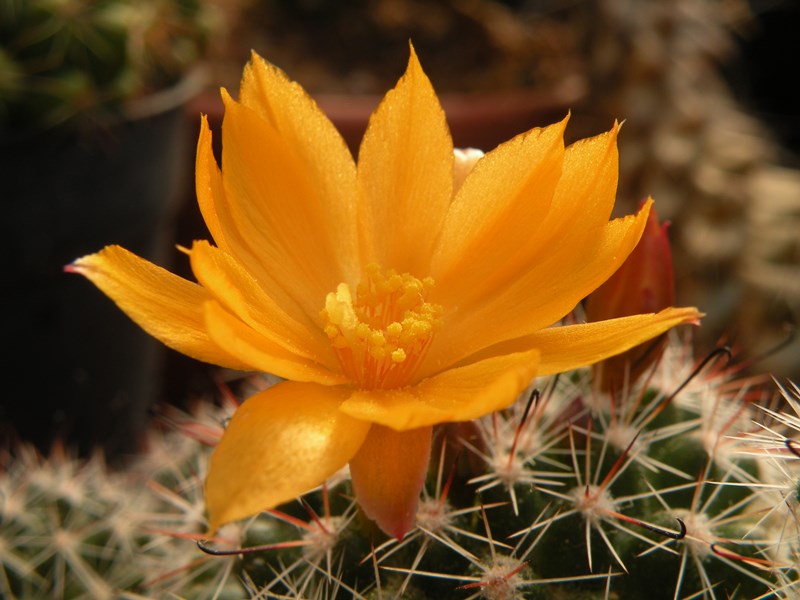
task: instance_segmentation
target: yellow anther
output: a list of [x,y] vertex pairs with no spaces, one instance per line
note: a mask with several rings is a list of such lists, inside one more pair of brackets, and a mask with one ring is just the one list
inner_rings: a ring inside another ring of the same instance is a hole
[[382,331],[376,331],[372,330],[370,335],[369,342],[372,346],[384,346],[386,343],[386,337]]
[[370,339],[372,335],[373,331],[367,323],[362,322],[358,322],[355,328],[355,332],[358,338],[364,340]]
[[326,296],[324,309],[320,313],[324,331],[330,341],[345,374],[355,383],[364,388],[388,388],[408,385],[413,378],[414,372],[421,362],[434,335],[441,323],[442,307],[427,302],[425,296],[435,282],[429,277],[421,280],[408,273],[398,273],[394,270],[382,271],[377,265],[371,264],[365,268],[363,278],[355,288],[355,295],[348,284],[342,283]]
[[427,321],[417,320],[411,324],[411,330],[415,336],[420,336],[425,335],[430,332],[431,328],[431,323]]
[[394,337],[398,337],[402,333],[403,329],[403,325],[396,321],[389,324],[386,328],[386,332],[388,336]]
[[404,281],[402,277],[397,274],[393,274],[386,280],[383,289],[389,292],[394,292],[403,287]]

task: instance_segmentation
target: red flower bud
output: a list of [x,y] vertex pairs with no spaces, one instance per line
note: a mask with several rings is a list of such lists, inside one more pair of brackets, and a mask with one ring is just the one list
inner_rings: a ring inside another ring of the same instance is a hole
[[[655,208],[651,208],[646,226],[637,246],[617,271],[600,287],[587,297],[585,304],[586,316],[590,322],[644,313],[656,312],[673,305],[675,296],[673,267],[670,245],[667,235],[668,221],[660,225]],[[601,389],[608,391],[623,384],[626,374],[632,382],[660,357],[665,343],[664,335],[604,361],[595,366],[595,380],[599,382]]]

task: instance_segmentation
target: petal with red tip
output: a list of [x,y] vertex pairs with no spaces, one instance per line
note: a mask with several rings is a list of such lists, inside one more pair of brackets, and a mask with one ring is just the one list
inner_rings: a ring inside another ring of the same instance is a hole
[[400,539],[413,527],[420,493],[426,476],[430,456],[432,428],[426,427],[400,432],[378,425],[373,425],[359,450],[350,462],[350,470],[356,498],[367,516],[375,521],[386,533]]
[[128,316],[148,333],[168,346],[193,358],[221,366],[241,370],[250,370],[250,362],[235,357],[213,341],[208,334],[204,320],[204,304],[210,300],[210,294],[205,289],[141,258],[119,246],[108,246],[101,251],[78,259],[66,267],[67,271],[81,274],[86,277],[117,304]]

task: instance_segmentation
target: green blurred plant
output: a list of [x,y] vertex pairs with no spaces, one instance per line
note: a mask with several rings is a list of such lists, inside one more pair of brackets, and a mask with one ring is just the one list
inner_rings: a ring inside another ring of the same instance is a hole
[[211,6],[202,0],[0,0],[0,133],[11,136],[20,132],[45,130],[68,122],[72,124],[107,119],[124,112],[124,107],[132,101],[169,87],[179,81],[204,58],[215,26],[215,14]]

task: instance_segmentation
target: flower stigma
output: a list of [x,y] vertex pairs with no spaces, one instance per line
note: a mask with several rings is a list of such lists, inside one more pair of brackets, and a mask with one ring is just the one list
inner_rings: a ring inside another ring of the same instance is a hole
[[393,268],[385,272],[376,264],[369,264],[365,270],[365,275],[356,287],[354,296],[348,283],[340,283],[335,291],[327,294],[324,308],[320,313],[328,337],[344,373],[362,389],[387,389],[403,387],[412,383],[414,374],[442,323],[442,306],[425,301],[435,282],[429,277],[420,279],[408,273],[397,273]]

